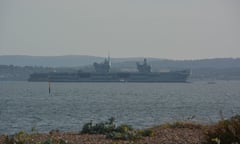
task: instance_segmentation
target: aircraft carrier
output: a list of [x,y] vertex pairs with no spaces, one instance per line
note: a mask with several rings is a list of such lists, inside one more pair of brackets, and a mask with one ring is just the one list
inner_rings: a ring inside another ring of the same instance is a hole
[[187,80],[190,75],[190,70],[169,71],[165,72],[152,72],[151,70],[151,66],[147,64],[147,60],[145,58],[143,63],[141,65],[138,61],[136,64],[138,72],[111,72],[110,70],[111,66],[111,62],[109,56],[107,60],[107,57],[104,62],[100,63],[94,63],[93,66],[95,71],[93,72],[85,72],[79,71],[75,73],[61,73],[57,72],[43,73],[35,73],[31,74],[28,80],[28,81],[35,82],[42,82],[46,81],[53,82],[187,82]]

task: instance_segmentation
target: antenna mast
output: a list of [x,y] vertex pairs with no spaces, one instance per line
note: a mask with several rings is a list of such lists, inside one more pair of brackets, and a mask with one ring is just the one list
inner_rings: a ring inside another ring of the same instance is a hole
[[110,67],[111,65],[111,61],[110,56],[110,52],[108,50],[108,61]]

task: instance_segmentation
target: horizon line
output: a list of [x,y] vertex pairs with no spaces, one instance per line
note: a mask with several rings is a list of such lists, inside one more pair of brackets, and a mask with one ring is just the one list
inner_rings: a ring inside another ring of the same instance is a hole
[[[114,57],[110,56],[110,58],[119,59],[123,59],[140,58],[154,59],[169,60],[178,61],[195,60],[202,60],[219,59],[240,59],[240,55],[239,57],[213,57],[199,58],[193,59],[195,58],[178,59],[168,58],[162,58],[151,56],[135,56],[129,57],[131,56],[123,57]],[[92,57],[105,58],[109,56],[105,56],[89,55],[80,55],[74,54],[58,55],[34,55],[18,54],[9,54],[5,55],[7,54],[1,55],[0,53],[0,56],[18,56],[35,57],[56,57],[73,56],[83,56]]]

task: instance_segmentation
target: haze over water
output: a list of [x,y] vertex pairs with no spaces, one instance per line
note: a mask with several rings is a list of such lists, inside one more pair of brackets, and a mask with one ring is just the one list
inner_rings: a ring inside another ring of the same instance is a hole
[[106,56],[109,50],[112,57],[151,57],[173,59],[198,59],[211,58],[234,57],[240,57],[240,16],[240,0],[145,0],[81,0],[40,0],[36,1],[30,0],[0,0],[0,55],[33,55],[37,56],[80,55],[87,55]]
[[94,122],[104,121],[111,117],[115,117],[118,124],[126,123],[132,125],[136,128],[142,128],[149,127],[166,122],[178,120],[185,120],[193,116],[195,121],[211,123],[221,119],[219,112],[222,111],[225,118],[229,117],[240,113],[240,88],[239,90],[240,81],[219,81],[215,84],[209,84],[203,82],[183,83],[51,83],[51,94],[48,94],[48,83],[44,82],[40,83],[36,82],[0,82],[0,133],[14,133],[21,130],[30,131],[32,127],[36,128],[39,132],[47,132],[53,129],[57,129],[67,131],[80,131],[83,125],[91,120]]

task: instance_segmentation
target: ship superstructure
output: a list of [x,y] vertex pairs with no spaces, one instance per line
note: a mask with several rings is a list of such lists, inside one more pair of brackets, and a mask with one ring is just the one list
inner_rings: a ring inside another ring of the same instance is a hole
[[93,63],[93,67],[94,67],[96,73],[109,73],[110,71],[111,64],[109,56],[107,60],[106,58],[103,63],[95,63],[97,62]]
[[138,71],[141,73],[150,73],[151,71],[151,66],[147,64],[147,59],[144,59],[144,63],[142,64],[141,64],[138,62],[136,63]]

